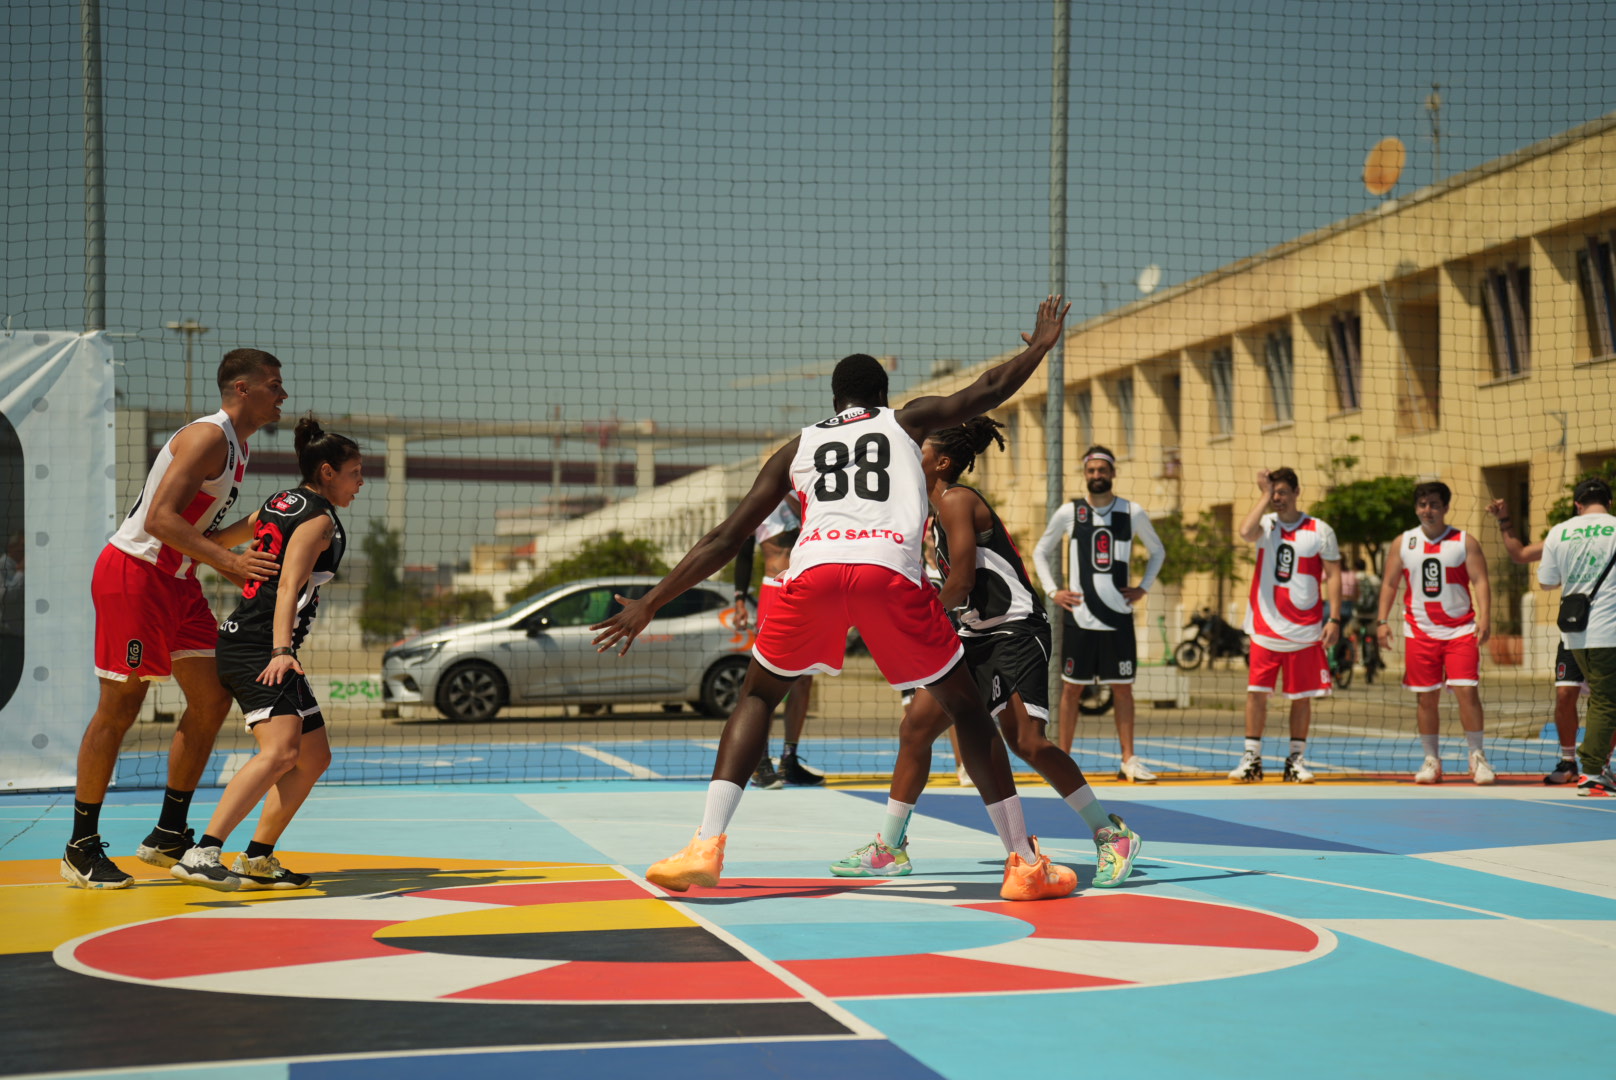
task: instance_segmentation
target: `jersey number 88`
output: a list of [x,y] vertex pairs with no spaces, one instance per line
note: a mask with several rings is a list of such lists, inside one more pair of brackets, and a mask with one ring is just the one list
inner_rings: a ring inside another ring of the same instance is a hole
[[850,488],[847,470],[851,467],[853,471],[851,490],[864,499],[883,503],[889,498],[891,485],[888,470],[891,460],[890,443],[884,434],[869,433],[856,440],[851,450],[844,442],[826,442],[817,449],[814,459],[815,468],[820,474],[814,489],[817,500],[825,502],[834,501],[847,497]]

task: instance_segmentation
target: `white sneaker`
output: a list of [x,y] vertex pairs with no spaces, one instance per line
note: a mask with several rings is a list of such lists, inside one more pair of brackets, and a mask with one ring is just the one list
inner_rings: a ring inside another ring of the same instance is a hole
[[956,773],[958,784],[961,788],[974,788],[975,784],[963,766],[957,768]]
[[1228,775],[1228,779],[1235,782],[1244,783],[1260,782],[1263,778],[1263,771],[1262,760],[1260,755],[1248,750],[1244,752],[1240,762]]
[[1293,782],[1305,784],[1313,783],[1315,779],[1314,773],[1306,767],[1302,753],[1296,753],[1287,757],[1282,778],[1283,782]]
[[1443,781],[1443,770],[1441,762],[1438,757],[1426,756],[1422,765],[1414,776],[1414,783],[1422,785],[1438,784]]
[[224,868],[221,863],[221,853],[219,848],[194,846],[185,853],[182,859],[170,868],[170,874],[179,880],[218,891],[235,891],[241,888],[242,882],[240,877]]
[[1117,773],[1117,779],[1138,783],[1157,783],[1158,777],[1147,769],[1136,755],[1121,761]]
[[1493,785],[1496,781],[1496,775],[1482,750],[1471,750],[1469,754],[1469,761],[1474,783],[1480,786],[1486,786]]

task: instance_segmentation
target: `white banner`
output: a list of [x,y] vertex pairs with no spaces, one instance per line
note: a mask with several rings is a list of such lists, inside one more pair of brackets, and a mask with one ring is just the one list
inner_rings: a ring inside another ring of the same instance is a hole
[[73,786],[78,742],[95,708],[99,691],[93,663],[94,616],[89,584],[95,560],[116,523],[113,355],[102,333],[0,332],[0,542],[6,546],[0,557],[0,791]]

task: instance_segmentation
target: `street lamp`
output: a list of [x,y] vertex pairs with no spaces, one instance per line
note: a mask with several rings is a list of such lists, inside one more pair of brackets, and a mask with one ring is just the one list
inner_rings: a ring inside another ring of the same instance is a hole
[[192,389],[193,349],[196,336],[207,333],[209,328],[200,324],[194,317],[181,322],[167,322],[167,328],[185,334],[185,354],[184,413],[189,417],[192,413]]

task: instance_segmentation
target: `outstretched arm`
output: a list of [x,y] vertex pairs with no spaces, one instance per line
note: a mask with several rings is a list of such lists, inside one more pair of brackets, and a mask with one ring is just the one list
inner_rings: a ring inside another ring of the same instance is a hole
[[947,397],[923,397],[911,401],[896,413],[897,421],[919,442],[930,433],[956,426],[1001,405],[1020,389],[1036,370],[1043,358],[1059,339],[1070,304],[1061,305],[1061,296],[1050,296],[1040,304],[1034,331],[1021,335],[1028,347],[1015,357],[988,370],[969,386]]
[[1485,508],[1497,521],[1507,553],[1512,562],[1519,564],[1527,564],[1541,558],[1543,547],[1541,543],[1526,544],[1515,535],[1507,506],[1503,499],[1495,499]]
[[773,455],[760,472],[752,488],[729,517],[704,536],[660,582],[639,599],[616,598],[622,608],[616,615],[589,628],[600,632],[593,640],[599,652],[618,645],[619,656],[626,652],[660,607],[711,575],[737,555],[743,542],[773,510],[790,489],[790,464],[797,451],[799,440],[795,438]]

